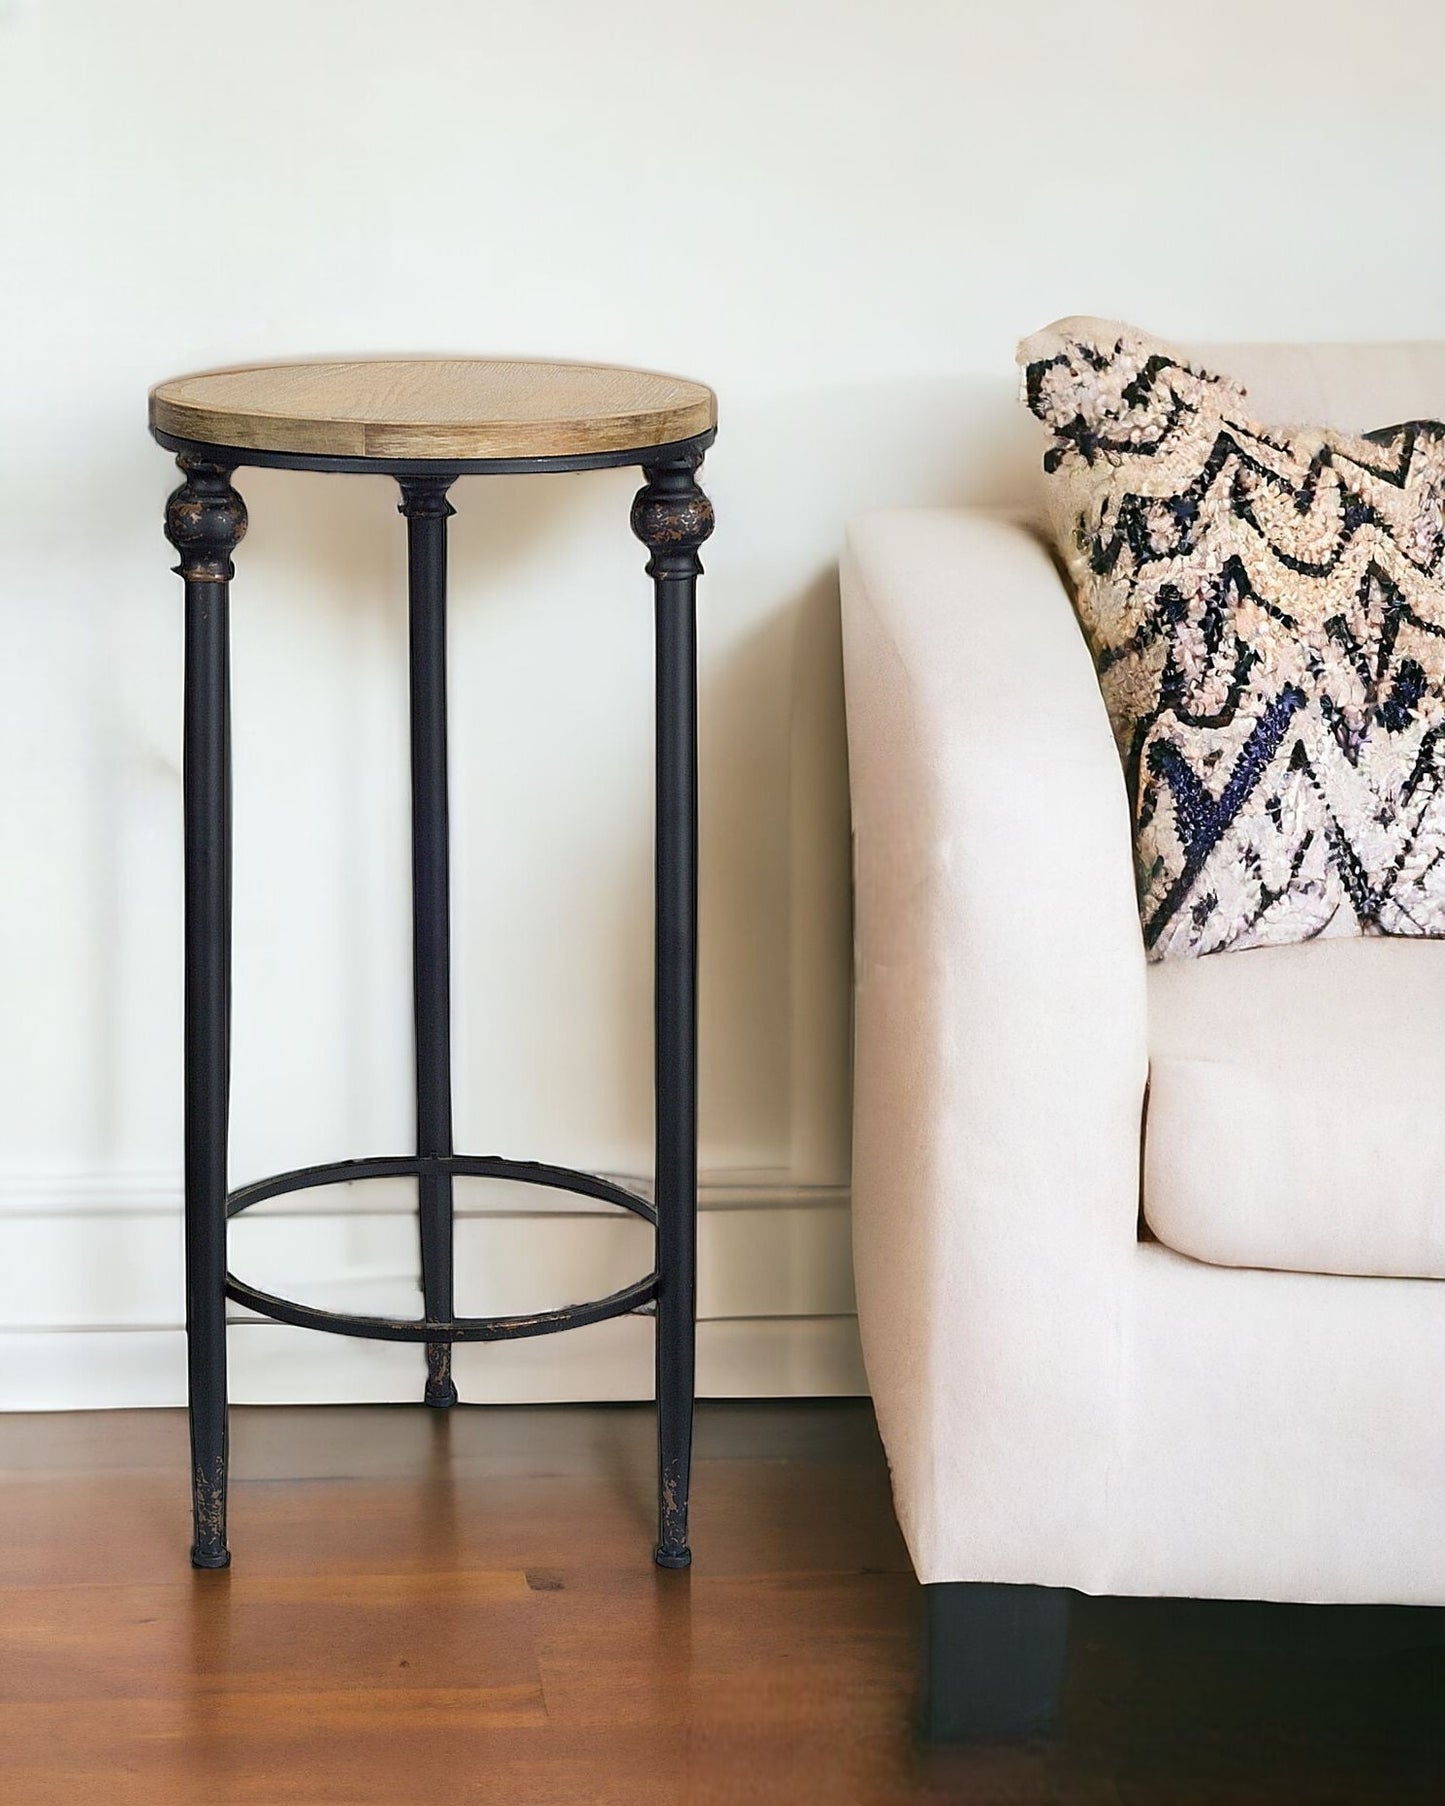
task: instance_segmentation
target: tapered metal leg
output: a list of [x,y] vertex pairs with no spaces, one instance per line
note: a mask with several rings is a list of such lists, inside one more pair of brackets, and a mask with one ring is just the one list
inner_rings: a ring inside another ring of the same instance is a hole
[[246,530],[245,506],[230,485],[228,468],[180,458],[185,480],[169,499],[166,534],[181,556],[177,571],[185,579],[184,820],[185,966],[185,1058],[184,1085],[186,1310],[194,1530],[191,1560],[199,1568],[227,1566],[227,1394],[225,1298],[230,1009],[231,871],[228,585],[233,573],[231,554]]
[[[446,524],[453,510],[446,498],[452,477],[401,479],[401,511],[408,521],[409,575],[413,922],[413,978],[417,1152],[424,1160],[453,1154],[450,1031],[450,973],[447,700]],[[449,1322],[454,1316],[452,1179],[448,1171],[424,1167],[417,1183],[424,1307],[428,1322]],[[451,1343],[428,1343],[425,1403],[442,1408],[457,1402],[451,1374]]]
[[696,1206],[697,909],[696,580],[703,570],[697,551],[713,529],[712,507],[694,479],[701,453],[645,468],[647,482],[632,506],[632,529],[649,549],[656,604],[655,1049],[657,1254],[658,1290],[655,1333],[659,1460],[659,1530],[654,1560],[665,1568],[689,1566],[688,1516],[695,1375]]

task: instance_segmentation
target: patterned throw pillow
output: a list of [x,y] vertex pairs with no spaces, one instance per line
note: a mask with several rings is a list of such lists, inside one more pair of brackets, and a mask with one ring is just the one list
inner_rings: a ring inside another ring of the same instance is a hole
[[1020,345],[1024,401],[1055,437],[1044,461],[1053,526],[1123,760],[1133,817],[1141,919],[1150,958],[1186,956],[1342,935],[1445,936],[1445,425],[1417,421],[1357,438],[1325,429],[1264,427],[1251,420],[1243,390],[1160,343],[1117,323],[1070,318]]

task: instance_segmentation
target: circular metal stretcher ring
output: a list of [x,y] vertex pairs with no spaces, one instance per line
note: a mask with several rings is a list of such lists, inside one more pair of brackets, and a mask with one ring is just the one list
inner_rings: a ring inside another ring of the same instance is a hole
[[[394,1319],[337,1313],[277,1297],[226,1273],[226,1294],[232,1301],[272,1319],[297,1326],[361,1338],[420,1343],[501,1341],[554,1333],[638,1311],[656,1300],[659,1282],[655,1270],[634,1283],[603,1298],[531,1314],[483,1318],[458,1317],[441,1321]],[[656,1209],[641,1197],[609,1181],[570,1168],[491,1157],[452,1155],[379,1157],[331,1163],[293,1170],[248,1184],[231,1193],[227,1201],[228,1219],[269,1198],[302,1190],[380,1177],[418,1177],[429,1171],[443,1171],[453,1176],[498,1178],[570,1192],[622,1208],[656,1225]]]

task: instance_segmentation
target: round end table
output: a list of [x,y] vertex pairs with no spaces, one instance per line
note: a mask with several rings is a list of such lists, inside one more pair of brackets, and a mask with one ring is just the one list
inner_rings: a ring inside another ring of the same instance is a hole
[[[166,527],[185,585],[184,810],[185,960],[185,1211],[188,1367],[195,1566],[228,1565],[226,1299],[283,1322],[345,1335],[420,1343],[426,1348],[425,1403],[452,1405],[451,1345],[543,1335],[634,1312],[655,1312],[659,1469],[658,1565],[686,1567],[695,1357],[697,932],[696,583],[714,516],[696,474],[716,431],[716,397],[702,384],[611,366],[512,360],[437,358],[286,363],[208,372],[160,383],[150,394],[150,431],[176,457],[184,479],[167,504]],[[447,726],[446,535],[450,490],[460,476],[552,472],[638,464],[646,478],[632,505],[631,527],[648,549],[656,616],[655,1023],[656,1160],[653,1201],[585,1171],[454,1150],[452,1124]],[[345,1160],[275,1175],[231,1191],[228,1176],[231,924],[229,586],[248,517],[230,477],[244,466],[394,476],[408,533],[416,1152]],[[630,1211],[656,1225],[654,1270],[611,1296],[526,1316],[459,1318],[453,1298],[453,1180],[461,1175],[509,1179],[575,1192]],[[228,1272],[227,1219],[265,1199],[311,1187],[396,1175],[416,1177],[424,1316],[398,1320],[333,1313],[260,1291]]]

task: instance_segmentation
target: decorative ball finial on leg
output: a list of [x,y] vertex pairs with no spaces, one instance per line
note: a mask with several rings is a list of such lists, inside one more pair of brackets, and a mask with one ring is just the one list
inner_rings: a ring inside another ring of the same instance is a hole
[[648,574],[655,578],[696,577],[703,572],[698,550],[714,530],[714,516],[711,502],[696,482],[696,472],[703,460],[700,450],[644,467],[647,482],[634,499],[631,514],[632,531],[650,550]]
[[235,576],[231,555],[245,534],[248,525],[245,504],[230,482],[231,469],[183,455],[176,459],[185,479],[168,500],[165,519],[165,535],[181,557],[175,571],[189,582],[228,582]]

